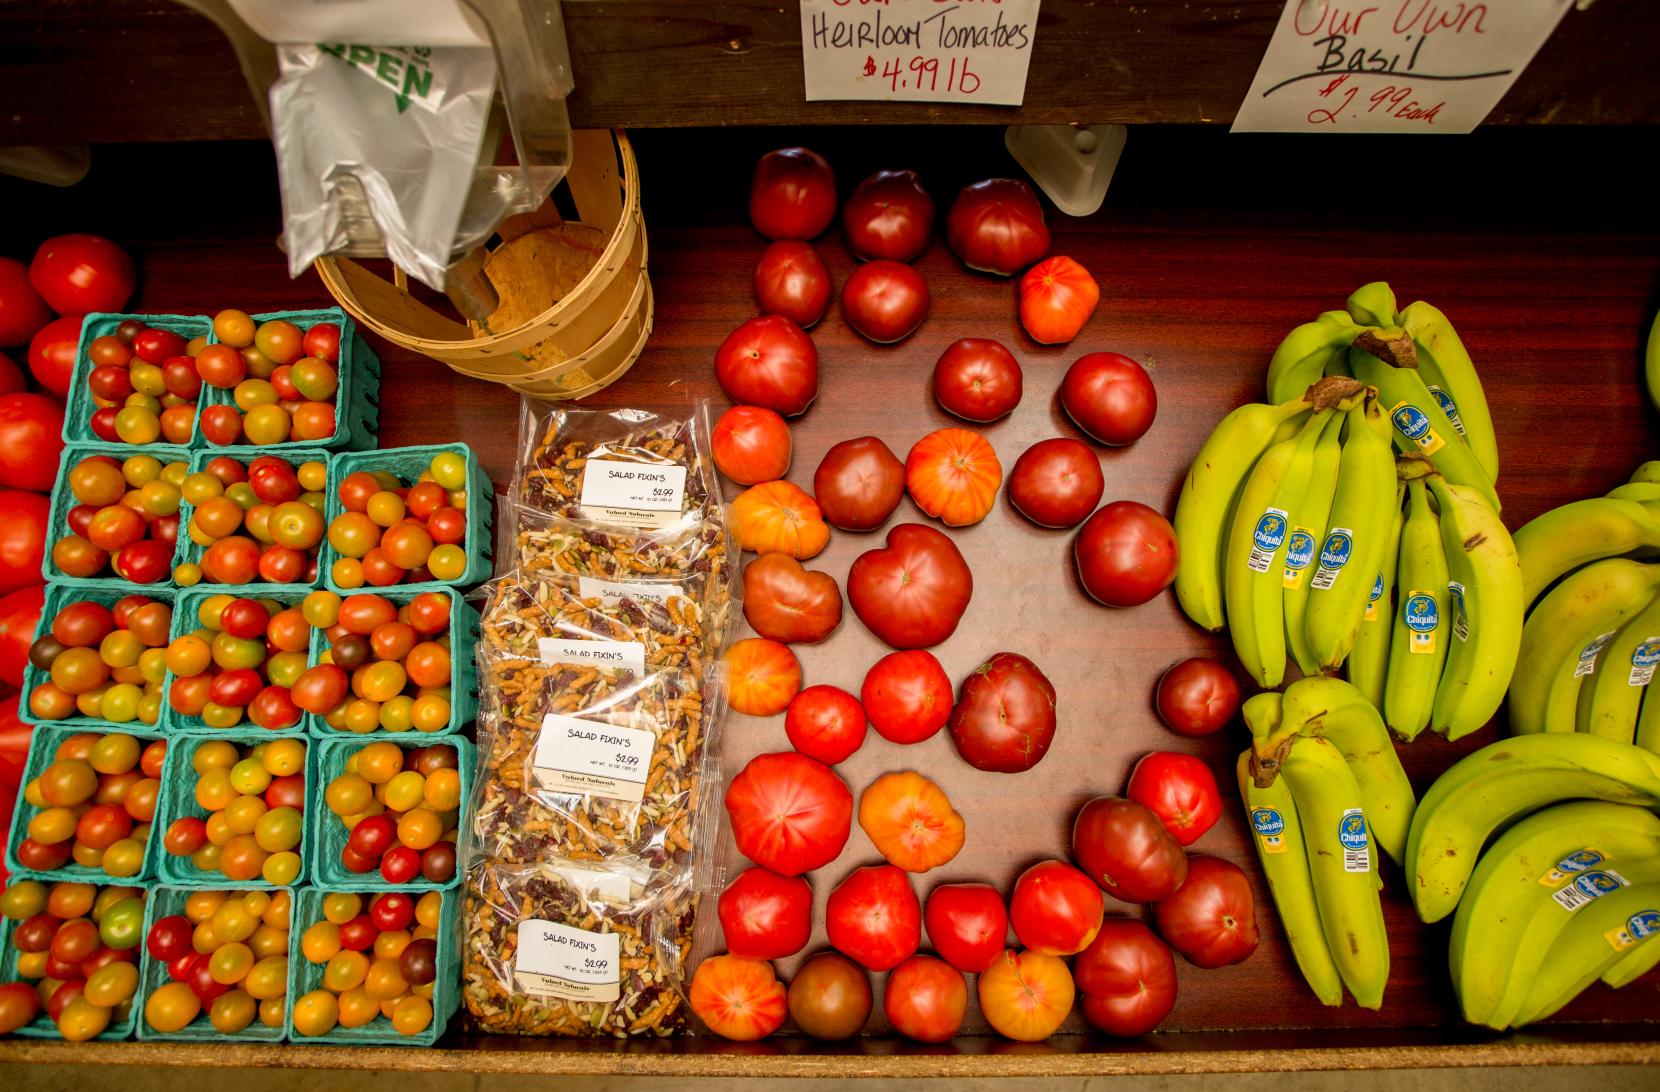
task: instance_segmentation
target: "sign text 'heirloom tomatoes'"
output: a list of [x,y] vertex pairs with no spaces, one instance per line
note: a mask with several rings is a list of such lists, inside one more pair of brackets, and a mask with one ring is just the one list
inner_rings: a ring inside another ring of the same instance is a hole
[[951,637],[972,597],[973,579],[968,565],[950,538],[929,526],[906,523],[889,530],[885,546],[865,552],[852,563],[847,580],[848,601],[860,619],[880,639],[897,649],[927,648]]
[[850,531],[867,531],[877,529],[891,516],[903,497],[905,485],[905,466],[879,438],[869,436],[838,442],[826,452],[814,475],[813,491],[825,519],[831,526]]

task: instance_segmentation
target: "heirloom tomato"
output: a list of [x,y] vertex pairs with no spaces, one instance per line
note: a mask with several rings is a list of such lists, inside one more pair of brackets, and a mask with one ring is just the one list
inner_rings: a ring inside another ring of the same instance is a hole
[[845,783],[827,765],[795,751],[762,754],[751,760],[728,785],[724,801],[738,849],[752,861],[784,876],[797,876],[832,862],[845,844],[852,828],[853,796]]
[[811,932],[813,899],[811,885],[801,877],[786,877],[758,866],[745,869],[722,892],[718,899],[717,910],[727,948],[732,954],[766,960],[783,958],[795,954],[807,944]]
[[1126,793],[1129,799],[1143,805],[1155,813],[1173,838],[1184,847],[1190,845],[1215,824],[1221,812],[1220,794],[1214,775],[1202,761],[1192,755],[1170,752],[1154,752],[1143,757],[1132,771]]
[[946,230],[948,246],[970,269],[1006,276],[1010,276],[1043,257],[1049,249],[1050,239],[1042,208],[1032,189],[1023,181],[1011,179],[988,179],[968,185],[959,193],[947,215]]
[[1112,352],[1096,352],[1080,357],[1067,371],[1060,390],[1060,402],[1070,418],[1087,434],[1101,443],[1113,446],[1127,445],[1140,438],[1152,424],[1157,410],[1156,390],[1143,367],[1128,356]]
[[990,443],[978,433],[962,428],[944,428],[925,436],[911,448],[906,461],[906,489],[923,512],[953,527],[975,524],[991,512],[1002,478],[1002,468]]
[[730,508],[730,516],[740,548],[760,554],[778,552],[800,560],[811,558],[821,552],[828,543],[829,531],[816,501],[797,486],[785,481],[772,481],[753,486],[734,499]]
[[865,552],[852,563],[847,580],[847,597],[857,616],[880,639],[896,649],[923,648],[939,644],[953,634],[973,595],[973,577],[965,560],[947,535],[921,524],[900,524],[888,532],[885,546]]
[[868,670],[862,685],[861,702],[870,723],[883,738],[902,744],[917,743],[930,737],[946,724],[951,714],[951,688],[949,679],[936,657],[924,650],[908,650],[887,654]]
[[826,573],[805,569],[790,555],[776,552],[763,554],[747,565],[743,572],[743,610],[746,619],[760,636],[784,643],[814,643],[824,640],[840,623],[842,612],[841,594],[835,580]]
[[962,684],[949,721],[952,740],[960,755],[974,768],[993,772],[1016,773],[1032,768],[1044,757],[1052,742],[1056,726],[1056,701],[1054,687],[1033,662],[1017,653],[1000,652],[974,670]]
[[763,253],[755,269],[753,287],[757,302],[763,314],[780,315],[806,330],[823,318],[831,295],[832,285],[830,274],[817,250],[810,243],[792,240],[781,240],[771,244]]
[[1112,607],[1129,607],[1149,601],[1174,581],[1179,559],[1179,547],[1173,527],[1162,515],[1145,505],[1131,501],[1115,501],[1099,509],[1085,522],[1074,543],[1074,562],[1085,590],[1097,601]]
[[1106,917],[1094,941],[1075,960],[1073,973],[1077,989],[1083,996],[1082,1007],[1086,1020],[1100,1030],[1119,1037],[1137,1037],[1153,1030],[1173,1009],[1177,994],[1176,965],[1170,949],[1142,922],[1126,918]]
[[[50,504],[46,495],[19,490],[0,490],[0,596],[40,582],[42,562],[45,554]],[[142,518],[135,516],[138,520],[142,534]]]
[[896,509],[904,493],[905,467],[882,440],[866,436],[837,443],[828,450],[815,472],[813,484],[814,494],[826,521],[833,526],[850,531],[869,531],[880,527]]
[[1186,878],[1188,858],[1180,845],[1168,832],[1156,814],[1137,802],[1116,797],[1098,797],[1088,802],[1077,815],[1072,834],[1072,850],[1081,868],[1109,893],[1126,902],[1147,903],[1163,899],[1178,889]]
[[734,406],[726,411],[717,422],[713,431],[713,454],[717,468],[730,479],[741,484],[749,485],[780,479],[787,473],[791,461],[792,443],[787,424],[775,411],[755,406]]
[[59,313],[119,312],[124,309],[135,288],[135,274],[132,258],[108,238],[89,234],[68,234],[48,238],[38,248],[29,267],[30,282],[46,303]]
[[932,380],[933,392],[940,406],[953,415],[975,423],[987,423],[1009,414],[1022,399],[1023,375],[1019,365],[1008,349],[994,340],[978,338],[963,338],[949,345],[936,362]]
[[1009,477],[1008,492],[1010,501],[1021,514],[1040,526],[1052,528],[1072,527],[1087,518],[1099,502],[1104,490],[1104,479],[1097,457],[1087,444],[1075,439],[1057,437],[1041,441],[1026,450],[1017,460]]
[[872,997],[868,973],[854,961],[834,950],[816,954],[801,964],[791,981],[788,992],[789,1015],[807,1035],[825,1041],[839,1041],[852,1037],[865,1025],[872,1007]]
[[908,872],[922,873],[950,862],[961,850],[965,840],[964,820],[953,808],[947,795],[938,785],[912,770],[884,773],[861,793],[858,811],[859,824],[880,854],[891,864]]
[[826,931],[831,945],[872,971],[888,971],[915,953],[920,941],[921,908],[906,872],[892,865],[874,865],[853,870],[831,893],[826,904]]
[[36,332],[29,343],[28,366],[35,379],[45,388],[60,399],[67,398],[72,380],[73,370],[85,314],[72,313],[54,320]]
[[942,959],[927,955],[914,955],[897,966],[889,975],[884,988],[884,1012],[894,1029],[908,1038],[927,1043],[940,1043],[951,1039],[960,1030],[966,1011],[968,996],[966,983],[961,972]]
[[1161,936],[1191,963],[1202,968],[1214,968],[1240,962],[1249,957],[1258,944],[1254,896],[1249,880],[1238,866],[1216,857],[1197,855],[1189,857],[1186,880],[1172,895],[1154,904],[1154,923]]
[[927,898],[924,916],[929,941],[937,952],[959,970],[971,973],[983,971],[993,963],[1005,948],[1008,929],[1007,911],[1001,895],[993,888],[984,884],[944,884],[935,887]]
[[733,402],[770,409],[786,417],[803,413],[816,397],[818,386],[818,354],[810,336],[788,319],[777,315],[765,315],[747,320],[725,338],[715,353],[715,375],[721,388]]
[[733,955],[718,955],[703,959],[694,975],[688,998],[694,1012],[717,1036],[736,1041],[752,1041],[768,1036],[782,1025],[787,1015],[785,986],[778,981],[770,964],[762,960]]
[[1049,860],[1032,865],[1017,880],[1010,899],[1009,916],[1016,937],[1027,948],[1050,955],[1071,955],[1085,948],[1098,932],[1104,910],[1104,900],[1100,889],[1087,875],[1063,861]]
[[52,320],[52,313],[31,283],[25,268],[18,260],[0,256],[0,347],[24,346],[37,331]]
[[1155,703],[1158,714],[1168,728],[1179,735],[1197,737],[1214,733],[1230,722],[1238,710],[1241,698],[1240,686],[1233,673],[1217,661],[1198,657],[1185,660],[1169,668],[1161,677],[1157,686]]
[[871,341],[881,344],[895,343],[904,339],[916,330],[927,316],[930,300],[925,278],[915,268],[902,262],[877,259],[858,267],[844,283],[841,294],[842,315],[853,329]]
[[0,395],[0,487],[43,493],[49,492],[58,480],[59,460],[64,444],[61,435],[64,422],[63,407],[51,399],[28,391]]
[[1020,316],[1023,327],[1032,338],[1042,344],[1056,344],[1068,342],[1075,338],[1093,314],[1099,302],[1100,294],[1098,284],[1083,266],[1070,257],[1057,256],[1043,261],[1026,272],[1020,282]]
[[804,147],[789,147],[766,153],[758,162],[751,182],[749,212],[752,223],[761,234],[770,239],[808,240],[822,234],[835,216],[836,194],[834,178],[829,164],[822,156]]
[[785,715],[785,732],[792,746],[798,751],[830,765],[843,761],[859,749],[867,735],[867,719],[861,704],[853,695],[835,686],[821,684],[803,689],[791,702]]
[[1076,991],[1070,972],[1063,958],[1032,951],[1017,952],[1011,949],[1003,952],[977,979],[978,997],[981,1011],[994,1030],[1005,1037],[1022,1042],[1036,1042],[1047,1038],[1058,1029],[1072,1009]]
[[748,638],[736,642],[728,649],[725,658],[728,670],[729,702],[734,711],[753,716],[771,716],[784,711],[800,689],[801,673],[799,662],[786,645],[766,638]]
[[929,243],[935,212],[934,200],[922,186],[916,172],[908,170],[881,170],[861,181],[843,207],[844,236],[849,250],[862,260],[881,259],[908,262],[919,256]]

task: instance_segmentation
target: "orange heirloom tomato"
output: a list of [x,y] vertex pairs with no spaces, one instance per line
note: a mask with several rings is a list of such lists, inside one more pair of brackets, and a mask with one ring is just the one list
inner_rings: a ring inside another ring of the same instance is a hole
[[799,662],[787,646],[779,642],[763,638],[747,638],[734,643],[725,655],[729,673],[729,702],[734,710],[751,716],[770,716],[783,712],[800,689],[802,678]]
[[690,992],[690,1002],[694,1012],[716,1034],[733,1041],[753,1041],[769,1035],[781,1026],[787,1014],[786,992],[769,963],[761,960],[730,955],[719,955],[704,959],[695,973]]
[[1007,1038],[1027,1042],[1041,1041],[1054,1033],[1072,1010],[1076,988],[1064,959],[1029,951],[1016,952],[1010,948],[978,977],[978,996],[981,1009],[993,1029]]
[[1100,292],[1096,281],[1082,265],[1070,257],[1056,256],[1040,262],[1027,271],[1020,281],[1020,315],[1023,326],[1033,339],[1044,344],[1057,344],[1072,341],[1094,312],[1099,302]]
[[944,428],[925,436],[911,448],[906,461],[906,487],[912,498],[926,514],[941,519],[947,526],[965,526],[979,522],[991,511],[1002,479],[1002,468],[990,443],[977,432],[961,428]]
[[945,792],[929,779],[913,771],[886,772],[862,792],[858,812],[859,824],[886,860],[904,871],[920,873],[947,863],[961,851],[966,837],[963,817],[954,810]]
[[829,529],[815,500],[798,486],[784,481],[773,481],[754,486],[740,494],[731,504],[731,513],[739,544],[743,549],[758,553],[783,552],[801,561],[813,557],[824,549],[829,540]]

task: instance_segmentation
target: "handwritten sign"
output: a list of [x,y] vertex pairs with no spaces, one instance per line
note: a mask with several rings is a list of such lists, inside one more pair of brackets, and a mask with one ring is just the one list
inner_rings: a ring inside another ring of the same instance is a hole
[[1288,0],[1253,84],[1233,124],[1233,131],[1385,133],[1465,133],[1481,123],[1541,47],[1568,8],[1572,0],[1494,0],[1490,3],[1465,3],[1448,0],[1384,0],[1372,5],[1341,0]]
[[1022,104],[1040,0],[800,0],[806,100],[918,101],[1000,105]]

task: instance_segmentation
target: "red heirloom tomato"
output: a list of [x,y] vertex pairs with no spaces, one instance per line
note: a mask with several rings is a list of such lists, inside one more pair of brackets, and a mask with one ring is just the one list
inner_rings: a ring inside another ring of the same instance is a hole
[[751,867],[738,875],[719,896],[717,909],[727,948],[732,954],[766,960],[784,958],[802,950],[810,937],[812,921],[812,889],[807,881],[799,877],[785,877],[761,867]]
[[835,216],[836,198],[834,178],[828,162],[820,155],[803,147],[789,147],[766,153],[758,162],[752,179],[749,202],[749,212],[752,223],[760,233],[770,239],[808,240],[824,232]]
[[1070,257],[1057,256],[1045,260],[1026,272],[1020,283],[1020,315],[1023,327],[1033,339],[1043,344],[1057,344],[1072,341],[1094,312],[1099,302],[1099,286],[1083,266]]
[[6,594],[23,587],[39,583],[45,551],[50,504],[47,497],[41,494],[17,490],[0,490],[0,594]]
[[1064,377],[1060,393],[1061,404],[1073,421],[1086,433],[1102,443],[1114,446],[1127,445],[1140,438],[1152,424],[1157,410],[1156,389],[1142,366],[1129,357],[1113,352],[1089,353],[1075,361]]
[[916,172],[908,170],[882,170],[863,180],[843,206],[844,235],[849,249],[860,259],[885,259],[908,262],[919,256],[928,245],[935,212],[934,200],[921,185]]
[[933,389],[936,400],[948,412],[975,423],[986,423],[1007,415],[1017,406],[1022,396],[1023,378],[1020,367],[1010,351],[996,341],[979,338],[965,338],[952,343],[937,360],[933,374]]
[[774,410],[753,406],[734,406],[726,411],[717,422],[713,431],[713,454],[717,468],[730,479],[741,484],[750,485],[780,479],[787,473],[791,461],[792,443],[787,424]]
[[1156,814],[1137,802],[1116,797],[1098,797],[1085,804],[1075,820],[1072,836],[1073,853],[1082,869],[1109,893],[1126,902],[1145,903],[1161,900],[1181,886],[1187,875],[1187,857],[1180,844],[1167,831]]
[[732,401],[771,409],[787,417],[803,413],[816,397],[818,386],[818,354],[810,336],[788,319],[772,314],[746,320],[723,341],[716,353],[715,364],[717,382]]
[[853,695],[835,686],[821,684],[803,689],[791,702],[785,717],[785,734],[797,751],[830,765],[844,761],[859,749],[867,735],[867,720],[861,704]]
[[63,407],[51,399],[35,393],[19,392],[0,396],[0,487],[48,493],[57,481],[59,459],[64,445],[61,435],[64,421]]
[[951,540],[935,529],[919,524],[900,524],[888,532],[885,547],[868,551],[854,560],[847,578],[847,599],[860,619],[880,639],[897,649],[927,648],[945,641],[954,632],[972,596],[973,580],[968,566]]
[[34,726],[24,721],[18,716],[20,695],[14,694],[0,701],[0,789],[17,789],[20,785]]
[[1197,737],[1214,733],[1230,722],[1238,710],[1242,698],[1238,681],[1226,667],[1216,661],[1203,658],[1190,658],[1171,667],[1162,675],[1157,686],[1155,704],[1159,715],[1168,728],[1179,735]]
[[946,228],[948,245],[964,264],[975,270],[1010,276],[1043,257],[1048,251],[1050,239],[1042,208],[1032,189],[1023,181],[1011,179],[988,179],[968,185],[958,195],[947,215]]
[[1051,955],[1070,955],[1082,950],[1094,939],[1103,917],[1104,901],[1100,888],[1087,875],[1063,861],[1049,860],[1032,865],[1017,880],[1010,899],[1009,911],[1010,923],[1021,944],[1034,951]]
[[757,264],[753,280],[754,293],[762,313],[783,316],[805,329],[815,325],[824,315],[831,295],[832,285],[830,274],[817,250],[809,243],[791,240],[780,240],[768,246]]
[[919,327],[927,315],[930,300],[926,283],[920,272],[900,261],[876,260],[858,267],[845,282],[841,294],[842,313],[851,327],[869,340],[881,344],[895,343],[907,337]]
[[724,799],[738,849],[752,861],[783,875],[796,876],[834,861],[851,833],[853,796],[846,784],[826,764],[794,751],[758,755],[730,782]]
[[992,965],[1004,950],[1008,928],[1007,912],[1002,898],[994,888],[984,884],[944,884],[934,888],[928,896],[924,916],[929,941],[938,953],[960,971],[978,973]]
[[1047,1038],[1058,1029],[1072,1009],[1077,991],[1064,959],[1032,951],[1005,950],[977,981],[980,1008],[993,1029],[1007,1038],[1025,1042],[1036,1042]]
[[1179,560],[1178,543],[1172,525],[1156,511],[1138,502],[1117,500],[1096,511],[1084,525],[1074,543],[1074,559],[1083,587],[1094,599],[1110,607],[1129,607],[1149,601],[1174,581]]
[[979,522],[990,512],[995,503],[996,492],[1002,480],[1002,469],[992,445],[975,431],[959,428],[944,428],[925,436],[911,448],[906,461],[906,489],[921,510],[950,526],[964,526]]
[[26,268],[19,262],[9,257],[0,257],[0,347],[25,345],[38,330],[52,320],[52,313],[30,283]]
[[101,236],[86,234],[70,234],[49,238],[40,245],[30,265],[29,280],[49,306],[59,313],[119,312],[124,309],[136,286],[132,259],[115,243]]
[[921,908],[906,872],[887,864],[858,868],[846,877],[829,895],[826,907],[826,931],[831,945],[872,971],[887,971],[914,954],[920,942]]
[[1190,845],[1215,824],[1220,814],[1221,807],[1219,791],[1214,776],[1204,763],[1192,755],[1170,752],[1155,752],[1142,757],[1130,775],[1126,796],[1154,811],[1174,839],[1183,846]]
[[839,624],[842,614],[841,594],[834,578],[820,571],[804,569],[800,563],[786,553],[764,553],[747,565],[743,571],[744,617],[761,636],[785,643],[814,643],[824,640]]
[[1142,922],[1126,918],[1106,917],[1095,940],[1075,960],[1073,973],[1077,988],[1083,995],[1083,1014],[1092,1025],[1109,1034],[1122,1037],[1137,1037],[1153,1030],[1173,1009],[1177,993],[1176,965],[1170,949]]
[[873,1007],[868,973],[862,967],[838,952],[827,951],[816,954],[801,964],[788,988],[789,1014],[804,1033],[820,1040],[839,1041],[852,1037],[864,1026]]
[[21,368],[7,355],[0,353],[0,394],[7,394],[27,389],[27,381]]
[[39,383],[60,398],[66,398],[72,381],[73,370],[84,318],[84,314],[74,313],[54,320],[36,332],[30,342],[28,356],[29,369]]
[[1052,742],[1056,726],[1055,688],[1032,661],[1015,653],[999,652],[977,668],[959,687],[958,700],[950,715],[950,735],[960,755],[975,769],[1015,774],[1032,768],[1044,757]]
[[783,643],[763,638],[747,638],[734,643],[726,652],[729,684],[729,701],[733,710],[750,716],[771,716],[784,711],[800,689],[801,671],[796,657]]
[[29,650],[40,624],[45,586],[37,583],[0,596],[0,681],[15,687],[21,687]]
[[1017,460],[1009,478],[1008,493],[1011,503],[1027,518],[1040,526],[1052,528],[1071,527],[1082,521],[1096,508],[1104,490],[1104,479],[1097,457],[1087,444],[1071,438],[1051,438],[1039,442],[1026,450]]
[[761,1039],[775,1031],[783,1024],[787,1014],[785,987],[778,980],[769,962],[735,955],[717,955],[706,959],[699,965],[692,981],[689,997],[693,1012],[716,1034],[733,1041],[751,1041]]
[[966,1010],[968,996],[966,983],[961,972],[943,960],[927,955],[914,955],[899,965],[889,974],[884,991],[884,1011],[893,1028],[904,1036],[921,1042],[938,1043],[948,1041],[960,1030]]
[[869,531],[881,526],[897,507],[904,493],[904,465],[880,439],[866,436],[840,442],[829,449],[814,474],[814,493],[826,521],[833,526],[849,531]]
[[862,685],[861,701],[866,715],[878,734],[892,742],[906,744],[920,742],[930,737],[946,724],[951,714],[951,683],[939,661],[925,650],[890,652],[869,669]]
[[908,872],[924,872],[949,862],[960,852],[965,840],[965,820],[954,810],[947,795],[934,782],[911,770],[885,773],[863,791],[859,803],[859,824],[886,861]]
[[1210,856],[1196,855],[1189,858],[1187,879],[1175,893],[1154,905],[1155,924],[1162,937],[1191,963],[1202,968],[1214,968],[1244,961],[1256,948],[1258,940],[1253,891],[1244,871],[1230,862]]

